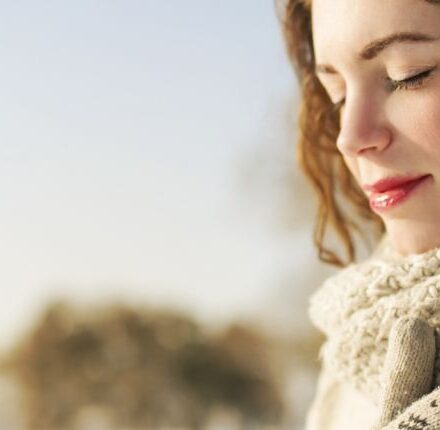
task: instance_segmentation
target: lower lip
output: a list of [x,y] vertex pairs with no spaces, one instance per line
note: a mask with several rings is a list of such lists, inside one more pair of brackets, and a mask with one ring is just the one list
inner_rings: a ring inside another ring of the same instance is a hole
[[376,211],[385,211],[396,206],[404,200],[420,185],[427,180],[431,176],[426,176],[419,179],[405,184],[387,191],[380,193],[373,193],[369,198],[369,203],[371,208]]

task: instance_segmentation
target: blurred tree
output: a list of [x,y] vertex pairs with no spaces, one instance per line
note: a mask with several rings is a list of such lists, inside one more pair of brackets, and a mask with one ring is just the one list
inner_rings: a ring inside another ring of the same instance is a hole
[[25,407],[29,429],[53,428],[74,429],[87,413],[96,417],[101,411],[111,428],[157,428],[161,426],[201,429],[209,418],[210,411],[219,406],[226,406],[240,413],[244,425],[263,423],[277,424],[281,420],[283,408],[281,394],[272,377],[267,349],[269,342],[260,334],[244,327],[232,327],[227,331],[214,336],[206,333],[189,317],[170,311],[135,310],[120,306],[82,313],[61,302],[49,307],[39,322],[22,343],[7,357],[4,368],[15,375],[24,389]]
[[233,325],[229,330],[210,343],[201,343],[189,345],[178,359],[180,366],[180,373],[188,385],[192,386],[206,409],[211,408],[217,403],[236,408],[243,414],[244,421],[248,424],[264,423],[269,424],[279,423],[282,417],[283,410],[281,397],[277,387],[274,382],[274,376],[270,370],[270,343],[260,335],[248,328]]

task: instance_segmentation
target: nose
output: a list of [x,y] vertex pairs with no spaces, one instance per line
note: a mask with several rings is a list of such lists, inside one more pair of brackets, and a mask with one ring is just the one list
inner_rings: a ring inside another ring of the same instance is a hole
[[352,157],[366,154],[372,151],[376,152],[380,152],[387,148],[390,143],[392,138],[390,129],[386,125],[384,115],[383,103],[368,96],[364,94],[349,99],[347,96],[345,105],[341,113],[340,122],[340,132],[338,136],[336,144],[338,149],[343,155]]

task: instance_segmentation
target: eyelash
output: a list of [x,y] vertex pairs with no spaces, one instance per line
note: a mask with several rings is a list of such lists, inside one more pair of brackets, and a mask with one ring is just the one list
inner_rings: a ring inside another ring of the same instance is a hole
[[[420,88],[424,82],[438,66],[436,66],[409,78],[402,80],[393,80],[389,78],[386,78],[386,84],[389,91],[404,90],[410,90]],[[334,111],[339,111],[345,103],[345,98],[340,101],[333,104]]]

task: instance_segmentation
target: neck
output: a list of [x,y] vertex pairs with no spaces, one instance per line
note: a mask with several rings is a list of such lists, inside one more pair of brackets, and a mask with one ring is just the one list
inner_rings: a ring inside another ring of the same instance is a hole
[[394,220],[386,228],[390,243],[395,250],[400,254],[404,256],[412,254],[420,254],[440,246],[440,223],[429,223],[422,221]]

